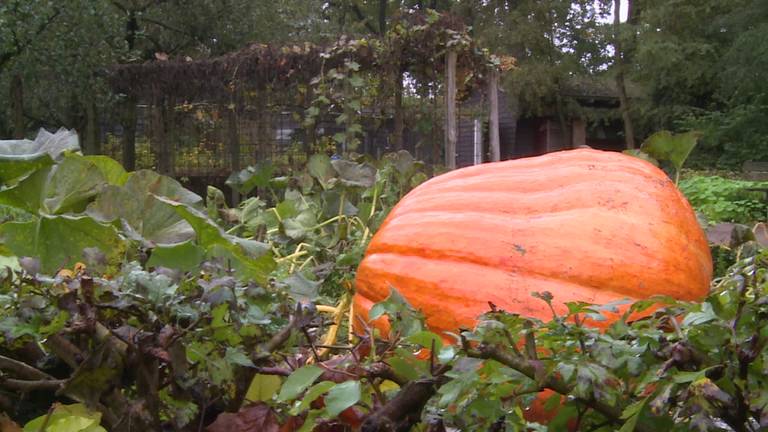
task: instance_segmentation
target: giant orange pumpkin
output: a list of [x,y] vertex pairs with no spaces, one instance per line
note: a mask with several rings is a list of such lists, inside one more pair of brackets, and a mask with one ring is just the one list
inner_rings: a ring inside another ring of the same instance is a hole
[[565,302],[578,301],[600,304],[622,299],[637,300],[661,293],[682,300],[702,299],[708,292],[712,267],[707,241],[688,202],[663,172],[646,161],[619,153],[585,149],[556,152],[544,156],[485,164],[456,170],[434,178],[413,190],[395,207],[373,239],[357,272],[355,303],[355,313],[365,319],[372,304],[387,298],[391,285],[426,316],[427,325],[435,332],[455,331],[460,327],[472,328],[478,316],[489,310],[489,301],[507,311],[544,320],[552,318],[548,306],[530,293],[548,291],[553,293],[556,312],[565,313]]

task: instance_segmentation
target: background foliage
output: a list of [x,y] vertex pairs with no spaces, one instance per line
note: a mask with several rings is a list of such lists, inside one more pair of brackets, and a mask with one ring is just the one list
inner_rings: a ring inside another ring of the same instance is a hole
[[[304,1],[284,0],[268,2],[194,0],[180,7],[177,1],[164,0],[83,2],[79,0],[25,2],[12,0],[0,5],[0,105],[10,108],[16,104],[15,82],[24,83],[22,133],[27,134],[44,125],[84,130],[90,105],[105,114],[122,95],[114,94],[102,83],[105,72],[114,64],[154,61],[165,56],[197,59],[222,54],[251,43],[316,42],[333,41],[341,33],[367,37],[383,37],[403,14],[431,9],[454,14],[473,27],[472,36],[495,54],[515,56],[519,67],[504,78],[513,115],[542,114],[562,117],[573,114],[596,120],[614,121],[620,118],[617,111],[585,112],[573,100],[573,84],[592,82],[604,92],[615,92],[613,47],[616,35],[609,24],[612,2],[607,0],[541,1],[517,0],[470,2],[451,0],[406,0]],[[766,67],[768,48],[764,36],[768,18],[768,7],[762,0],[629,0],[629,19],[619,26],[632,114],[639,141],[658,129],[704,131],[702,142],[691,161],[699,167],[739,167],[744,160],[766,159]],[[15,129],[11,110],[0,118],[0,136],[10,136]],[[413,93],[414,113],[431,100]]]

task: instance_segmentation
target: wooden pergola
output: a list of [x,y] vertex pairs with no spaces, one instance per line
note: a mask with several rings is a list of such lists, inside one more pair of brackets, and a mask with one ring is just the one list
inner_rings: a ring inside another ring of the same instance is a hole
[[[250,91],[291,93],[301,86],[311,88],[319,75],[352,59],[365,73],[392,76],[395,131],[402,134],[404,120],[402,102],[402,82],[405,72],[418,82],[440,83],[445,95],[444,152],[446,168],[456,168],[456,159],[458,132],[457,101],[461,96],[478,89],[487,89],[490,160],[500,160],[498,90],[499,74],[513,63],[508,59],[500,59],[479,48],[460,21],[450,15],[428,16],[413,15],[406,18],[400,31],[375,40],[341,38],[334,44],[323,46],[308,44],[280,46],[255,44],[223,56],[198,60],[182,59],[120,65],[111,70],[110,81],[114,91],[126,95],[128,115],[123,116],[123,129],[129,133],[122,143],[124,164],[133,169],[134,149],[130,133],[135,130],[136,114],[130,115],[130,109],[140,101],[156,108],[160,124],[167,124],[168,111],[177,104],[197,100],[218,101],[226,110],[231,132],[228,142],[233,171],[240,169],[237,124],[239,94]],[[173,160],[166,142],[173,126],[168,126],[159,134],[159,171],[173,175]],[[471,77],[457,82],[458,75]]]

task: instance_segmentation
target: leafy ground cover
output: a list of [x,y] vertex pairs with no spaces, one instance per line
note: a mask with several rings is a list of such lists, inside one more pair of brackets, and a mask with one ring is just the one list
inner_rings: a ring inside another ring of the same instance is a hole
[[[0,286],[0,406],[10,417],[0,418],[2,427],[58,432],[111,430],[306,431],[580,430],[599,431],[701,430],[750,431],[768,427],[768,391],[765,344],[768,337],[768,253],[751,239],[734,246],[735,263],[713,282],[711,295],[701,304],[656,298],[632,305],[632,311],[647,310],[647,318],[632,322],[620,320],[603,333],[583,325],[584,318],[597,319],[617,305],[570,304],[568,314],[541,323],[490,307],[475,329],[461,329],[448,341],[426,329],[421,316],[394,289],[388,299],[374,307],[372,315],[389,315],[393,330],[386,338],[370,328],[356,337],[349,332],[351,291],[355,268],[371,236],[398,198],[426,178],[421,165],[406,153],[392,154],[380,161],[312,156],[304,171],[279,173],[267,165],[249,168],[230,177],[230,184],[244,194],[258,192],[235,208],[226,207],[222,192],[211,188],[204,200],[171,179],[146,170],[128,173],[110,159],[80,155],[58,135],[41,137],[22,154],[0,154],[0,201],[11,215],[0,224],[3,269]],[[544,302],[557,301],[545,292],[531,294]]]

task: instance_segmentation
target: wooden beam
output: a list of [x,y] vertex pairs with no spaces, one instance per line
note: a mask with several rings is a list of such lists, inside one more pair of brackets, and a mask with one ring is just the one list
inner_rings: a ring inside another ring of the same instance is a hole
[[23,82],[21,76],[18,74],[14,74],[11,80],[10,89],[11,101],[10,101],[12,116],[12,122],[13,138],[18,139],[24,138],[26,130],[25,131],[24,112],[23,103],[24,99],[23,90]]
[[128,171],[134,171],[136,158],[135,144],[136,132],[137,114],[136,99],[132,96],[128,96],[123,103],[122,121],[123,133],[121,140],[122,150],[122,159],[124,168]]
[[480,118],[475,118],[473,122],[473,139],[474,149],[473,164],[478,165],[483,163],[483,154],[482,131],[482,124]]
[[169,176],[174,176],[174,161],[175,143],[173,137],[173,128],[175,100],[173,97],[160,97],[155,105],[156,115],[156,120],[154,125],[156,142],[152,144],[158,146],[158,171],[162,174]]
[[586,146],[586,122],[582,119],[574,119],[572,121],[571,148],[581,148]]
[[458,134],[458,128],[456,98],[457,89],[456,88],[456,70],[457,54],[454,50],[446,53],[446,69],[445,73],[446,99],[446,118],[445,141],[445,160],[446,168],[451,169],[456,169],[456,154]]
[[86,124],[84,144],[84,153],[92,155],[101,154],[100,132],[97,109],[94,100],[91,98],[85,102],[86,116]]
[[[227,114],[227,143],[229,155],[231,163],[230,166],[232,173],[238,172],[241,168],[240,159],[240,153],[239,132],[238,117],[235,105],[228,107],[221,107]],[[238,205],[240,198],[239,194],[235,188],[232,188],[231,201],[232,206],[234,207]]]
[[498,86],[499,72],[494,70],[490,72],[488,92],[489,102],[489,138],[490,158],[492,162],[500,161],[501,157],[500,146],[499,119]]

